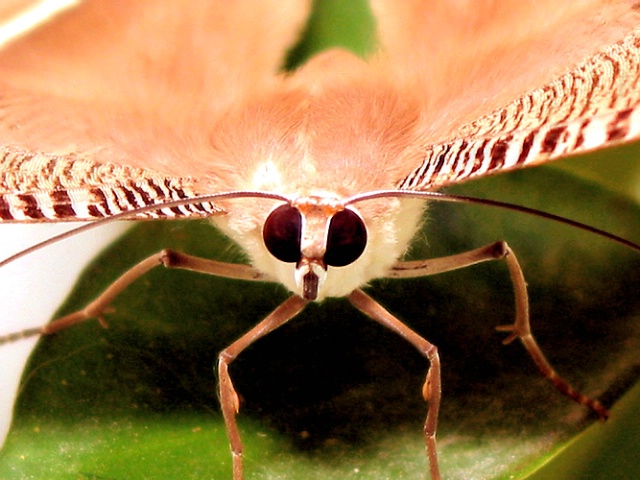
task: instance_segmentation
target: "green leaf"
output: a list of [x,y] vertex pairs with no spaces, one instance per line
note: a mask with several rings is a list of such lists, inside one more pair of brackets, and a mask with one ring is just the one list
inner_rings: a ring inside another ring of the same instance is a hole
[[365,0],[316,0],[302,39],[289,53],[289,57],[286,63],[288,67],[294,67],[311,56],[327,49],[336,47],[343,48],[363,57],[373,51],[374,46],[375,24]]
[[612,412],[612,416],[606,425],[594,424],[575,438],[531,475],[527,480],[548,480],[564,478],[591,480],[630,479],[640,478],[640,450],[636,447],[640,434],[640,383],[637,383],[616,405]]
[[640,144],[634,144],[621,146],[617,148],[594,153],[583,158],[578,161],[560,162],[554,165],[561,169],[586,180],[594,182],[612,191],[617,192],[637,202],[640,202],[640,163],[638,159],[640,155]]

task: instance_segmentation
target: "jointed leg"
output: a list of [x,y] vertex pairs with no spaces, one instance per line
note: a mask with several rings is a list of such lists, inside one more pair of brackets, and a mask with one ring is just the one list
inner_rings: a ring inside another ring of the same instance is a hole
[[467,267],[475,264],[504,258],[507,254],[508,246],[505,242],[497,242],[473,250],[449,256],[424,260],[400,262],[393,266],[386,277],[391,278],[408,278],[428,276],[451,271]]
[[168,268],[174,268],[185,269],[228,278],[248,280],[264,280],[264,276],[252,267],[245,265],[225,263],[196,257],[166,249],[141,261],[118,278],[101,294],[83,309],[72,313],[53,321],[42,327],[25,330],[0,337],[0,345],[32,336],[39,335],[48,335],[70,327],[85,320],[96,318],[104,325],[104,314],[113,300],[132,283],[153,268],[162,265]]
[[509,269],[511,279],[514,287],[516,314],[515,324],[496,327],[500,331],[511,333],[502,343],[506,344],[512,342],[515,338],[519,338],[543,375],[562,393],[568,396],[577,402],[586,406],[604,419],[608,417],[608,413],[601,403],[587,397],[576,390],[553,369],[537,344],[531,332],[529,317],[529,304],[525,281],[522,270],[514,253],[506,242],[498,242],[480,248],[459,254],[445,257],[421,261],[401,262],[392,268],[389,277],[402,278],[425,276],[454,270],[490,260],[505,259]]
[[308,302],[298,296],[292,296],[284,302],[256,326],[221,352],[218,357],[219,389],[221,407],[231,447],[233,462],[233,480],[243,480],[243,448],[235,417],[239,409],[239,400],[228,372],[228,365],[246,348],[260,338],[274,330],[288,321],[301,311]]
[[351,303],[357,308],[371,318],[389,329],[397,333],[418,349],[421,354],[427,358],[430,363],[422,393],[428,404],[428,411],[424,427],[426,450],[429,463],[431,480],[440,480],[436,443],[436,433],[441,394],[441,380],[439,355],[436,347],[405,325],[370,297],[360,290],[356,290],[347,297]]
[[[226,263],[196,257],[169,250],[163,250],[141,261],[118,278],[103,292],[83,309],[64,316],[42,327],[31,329],[0,337],[0,344],[9,342],[36,335],[48,335],[70,327],[78,323],[94,318],[104,324],[103,316],[114,299],[133,282],[155,267],[162,265],[168,268],[179,268],[229,278],[255,281],[266,280],[265,276],[251,266]],[[219,374],[219,386],[221,406],[230,441],[233,458],[234,480],[242,480],[242,445],[235,418],[240,404],[228,372],[228,366],[242,350],[258,339],[275,329],[289,320],[303,309],[307,301],[294,295],[284,302],[266,318],[221,353],[218,360]]]
[[513,284],[515,292],[516,319],[513,325],[504,325],[497,327],[498,331],[511,333],[503,342],[504,345],[511,343],[514,339],[519,338],[527,351],[532,358],[543,375],[561,392],[577,402],[586,406],[603,419],[607,418],[609,414],[607,410],[599,401],[591,399],[573,388],[569,383],[557,374],[546,358],[532,335],[529,318],[529,305],[525,279],[521,268],[513,251],[507,246],[505,257]]

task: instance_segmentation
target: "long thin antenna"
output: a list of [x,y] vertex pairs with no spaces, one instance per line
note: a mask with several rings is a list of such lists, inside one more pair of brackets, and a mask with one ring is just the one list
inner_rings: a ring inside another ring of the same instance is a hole
[[[456,203],[462,203],[488,206],[535,216],[570,226],[606,238],[636,251],[640,252],[640,245],[624,238],[590,225],[540,210],[506,202],[480,198],[447,194],[438,192],[424,192],[404,190],[379,190],[356,195],[348,198],[343,201],[344,206],[351,204],[379,198],[400,197]],[[1,261],[0,268],[47,246],[113,221],[122,220],[130,220],[143,213],[182,206],[208,203],[226,199],[243,198],[266,198],[290,203],[292,199],[286,196],[264,191],[233,191],[216,194],[199,196],[142,207],[96,220],[33,245]]]
[[616,242],[634,250],[640,252],[640,245],[624,238],[590,225],[564,217],[540,210],[506,202],[480,198],[446,194],[438,192],[424,192],[401,190],[380,190],[366,193],[350,197],[344,201],[345,205],[377,198],[400,197],[412,197],[444,202],[473,204],[494,207],[526,214],[560,223],[585,231],[589,232]]
[[226,199],[243,198],[265,198],[287,202],[291,201],[288,197],[270,192],[256,191],[234,191],[202,196],[194,197],[150,205],[123,212],[107,217],[91,221],[86,224],[57,235],[53,236],[46,240],[35,244],[15,254],[8,257],[0,262],[0,268],[32,253],[38,250],[71,237],[114,221],[125,220],[132,220],[137,216],[144,213],[173,208],[181,206],[203,204]]

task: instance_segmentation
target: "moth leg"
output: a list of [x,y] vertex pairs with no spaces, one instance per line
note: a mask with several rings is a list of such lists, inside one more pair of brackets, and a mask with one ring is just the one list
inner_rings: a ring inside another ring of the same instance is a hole
[[422,391],[423,396],[428,404],[427,416],[424,425],[425,445],[430,468],[430,480],[441,480],[439,468],[436,444],[437,423],[441,397],[441,371],[439,355],[436,347],[413,331],[361,290],[357,289],[348,296],[349,301],[359,310],[377,322],[398,334],[419,350],[421,354],[427,358],[430,364]]
[[387,274],[385,278],[408,278],[428,276],[464,268],[480,263],[505,258],[507,250],[511,251],[505,242],[497,242],[473,250],[449,256],[424,260],[400,262],[396,263]]
[[243,480],[243,447],[236,421],[236,415],[239,410],[239,399],[228,372],[228,368],[232,361],[246,348],[257,340],[284,324],[300,312],[308,302],[299,296],[295,295],[290,297],[280,305],[262,321],[220,353],[218,357],[219,392],[221,407],[231,448],[233,463],[233,480]]
[[424,276],[450,271],[486,261],[504,259],[507,264],[514,289],[515,298],[516,318],[514,324],[496,327],[498,331],[511,333],[502,343],[509,344],[518,337],[541,372],[559,391],[577,402],[586,406],[603,419],[608,418],[608,412],[601,403],[582,394],[576,390],[553,369],[532,335],[529,318],[529,303],[524,275],[515,254],[506,242],[497,242],[480,248],[459,254],[435,259],[406,262],[400,262],[393,267],[387,276],[397,278],[404,278]]
[[529,319],[529,303],[524,275],[516,256],[506,243],[505,257],[515,291],[516,317],[514,324],[498,326],[496,330],[511,333],[502,341],[505,345],[510,343],[518,337],[542,374],[562,393],[579,403],[584,405],[593,411],[602,419],[608,418],[609,412],[599,401],[591,399],[578,391],[556,372],[544,355],[532,334]]
[[94,300],[83,309],[64,316],[41,327],[28,329],[0,337],[0,345],[32,336],[39,335],[49,335],[89,319],[96,318],[105,327],[104,315],[112,301],[125,289],[137,279],[155,267],[162,265],[168,268],[184,269],[229,278],[247,280],[265,280],[265,276],[251,266],[246,265],[226,263],[192,256],[171,250],[165,249],[143,260],[124,273]]

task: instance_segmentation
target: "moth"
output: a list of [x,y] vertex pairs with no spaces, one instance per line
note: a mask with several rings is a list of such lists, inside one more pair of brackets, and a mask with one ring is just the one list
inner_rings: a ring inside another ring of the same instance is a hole
[[361,289],[373,279],[431,275],[490,260],[506,262],[515,293],[515,322],[502,328],[508,342],[520,338],[540,369],[561,391],[605,418],[606,408],[575,390],[554,371],[530,333],[526,283],[516,255],[504,241],[441,259],[400,261],[420,224],[426,201],[442,188],[476,178],[552,161],[575,154],[639,139],[640,4],[632,1],[515,2],[499,1],[370,1],[378,33],[378,49],[365,60],[343,50],[323,51],[290,73],[281,71],[287,49],[295,43],[309,13],[309,2],[290,0],[121,2],[88,0],[58,11],[32,29],[12,35],[0,51],[0,189],[0,218],[5,222],[94,221],[105,218],[208,218],[246,252],[252,265],[232,265],[167,250],[140,261],[85,308],[38,329],[3,338],[7,341],[28,335],[49,334],[89,319],[107,320],[110,302],[133,281],[158,265],[250,281],[275,281],[285,286],[292,295],[218,356],[219,396],[232,451],[234,480],[244,478],[243,447],[236,419],[241,404],[227,368],[244,349],[299,314],[309,303],[342,296],[364,314],[402,336],[429,361],[422,394],[428,406],[424,432],[431,480],[441,479],[435,438],[441,393],[438,347],[413,331]]

